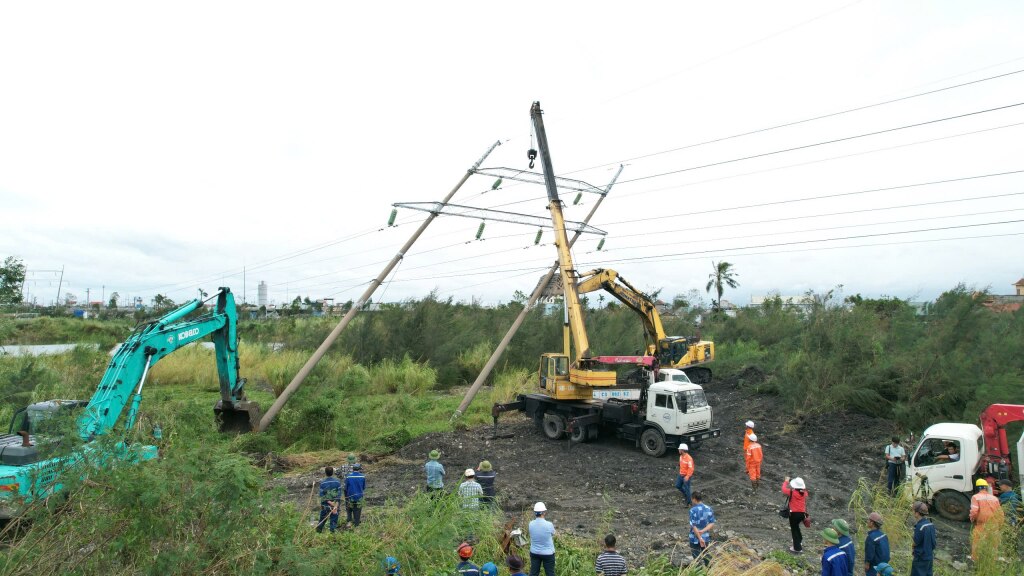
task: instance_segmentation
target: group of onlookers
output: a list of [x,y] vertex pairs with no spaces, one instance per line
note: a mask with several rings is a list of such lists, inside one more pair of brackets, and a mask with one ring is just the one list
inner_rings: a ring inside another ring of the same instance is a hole
[[[346,522],[349,527],[359,525],[366,479],[354,454],[349,454],[346,463],[337,469],[326,467],[326,477],[320,484],[321,509],[317,532],[321,532],[327,521],[332,534],[337,527],[341,502],[346,505]],[[976,560],[979,547],[994,545],[1004,519],[1016,525],[1022,507],[1020,499],[1008,481],[998,482],[995,495],[988,482],[980,478],[976,484],[977,492],[971,501],[970,520],[974,524],[971,556]],[[675,484],[689,508],[689,543],[693,559],[708,566],[712,532],[716,522],[713,509],[704,502],[703,493],[691,489],[695,465],[686,443],[679,443],[679,474]],[[823,576],[852,576],[857,558],[847,521],[835,519],[820,533],[825,545],[821,561]],[[538,576],[542,567],[546,576],[555,575],[554,524],[546,519],[547,507],[542,501],[534,505],[534,518],[529,524],[530,546],[530,576]],[[464,510],[496,505],[496,472],[490,461],[483,459],[476,468],[467,468],[456,490]],[[811,526],[807,506],[809,494],[804,479],[785,476],[781,490],[788,500],[779,513],[789,521],[792,540],[790,551],[797,554],[803,551],[802,527]],[[931,575],[936,539],[935,526],[928,517],[928,504],[918,501],[911,507],[914,518],[911,576]],[[863,567],[866,576],[891,576],[889,539],[882,529],[883,517],[872,511],[867,518],[868,533],[865,538]],[[743,455],[753,494],[759,487],[763,450],[754,431],[756,423],[747,420],[743,437]],[[626,560],[616,551],[616,535],[610,533],[604,538],[605,546],[594,564],[597,575],[620,576],[626,573]],[[884,448],[887,471],[887,489],[894,494],[902,481],[902,468],[907,454],[897,437],[892,437],[892,443]],[[477,567],[472,561],[474,547],[464,541],[456,550],[460,560],[457,570],[461,576],[496,576],[498,568],[492,561]],[[427,493],[443,494],[446,472],[438,450],[431,450],[425,465]],[[526,562],[513,552],[503,562],[514,576],[521,574]],[[399,574],[399,561],[389,556],[384,561],[385,573]]]

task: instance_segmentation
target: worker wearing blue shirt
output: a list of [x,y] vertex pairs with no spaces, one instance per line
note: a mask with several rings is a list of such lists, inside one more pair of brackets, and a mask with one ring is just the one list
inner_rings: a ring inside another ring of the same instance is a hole
[[326,478],[320,482],[319,489],[319,494],[321,502],[321,507],[319,519],[316,529],[318,533],[322,533],[325,522],[329,520],[329,528],[331,533],[334,533],[337,527],[341,500],[341,492],[342,486],[340,480],[334,476],[334,468],[330,466],[325,468]]
[[887,535],[880,530],[883,522],[881,515],[876,512],[872,512],[868,517],[867,526],[869,531],[865,539],[865,576],[879,576],[874,567],[886,562],[886,565],[890,560],[890,550]]
[[825,529],[821,534],[825,541],[826,547],[823,552],[821,560],[821,576],[847,576],[849,573],[849,560],[847,554],[838,547],[840,540],[839,535],[836,530],[830,527]]
[[932,576],[933,568],[934,550],[936,546],[936,534],[934,525],[927,516],[928,508],[926,503],[918,501],[914,505],[913,510],[916,523],[913,529],[911,576]]
[[703,493],[699,491],[693,493],[691,497],[694,504],[690,509],[689,514],[690,531],[689,536],[689,543],[692,557],[696,560],[699,556],[704,565],[708,567],[710,560],[707,550],[711,543],[710,538],[710,531],[714,529],[716,520],[712,508],[703,503]]
[[839,547],[847,556],[848,576],[853,576],[856,555],[855,546],[850,536],[850,529],[848,523],[842,519],[835,519],[831,522],[831,526],[839,535]]
[[360,526],[362,503],[365,490],[365,477],[362,472],[362,467],[360,463],[356,463],[352,465],[352,470],[345,479],[345,485],[344,490],[346,505],[346,523],[356,526]]

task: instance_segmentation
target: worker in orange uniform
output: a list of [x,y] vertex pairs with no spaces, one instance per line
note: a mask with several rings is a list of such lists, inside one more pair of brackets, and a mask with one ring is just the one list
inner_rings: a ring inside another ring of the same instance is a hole
[[983,479],[979,478],[975,484],[977,493],[972,496],[969,517],[974,526],[972,532],[972,558],[976,563],[978,559],[978,552],[982,547],[997,551],[999,547],[1001,538],[1001,529],[1004,517],[998,498],[990,493],[989,484]]
[[691,493],[692,495],[691,479],[694,472],[694,462],[692,458],[688,453],[688,446],[684,443],[680,443],[678,448],[679,454],[679,475],[677,480],[675,486],[685,497],[687,506],[692,506]]
[[749,448],[750,440],[750,435],[754,434],[755,422],[749,420],[745,422],[746,428],[744,434],[743,441],[743,445],[744,453],[745,455],[748,448]]
[[746,437],[749,441],[748,447],[745,452],[746,469],[751,481],[752,488],[752,492],[756,493],[761,477],[761,466],[763,458],[762,446],[758,443],[756,434],[751,433]]

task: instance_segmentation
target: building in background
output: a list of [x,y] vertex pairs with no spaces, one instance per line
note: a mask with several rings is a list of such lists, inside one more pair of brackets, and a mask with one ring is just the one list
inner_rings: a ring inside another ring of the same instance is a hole
[[260,281],[258,288],[258,306],[263,307],[267,306],[268,302],[268,289],[265,281]]

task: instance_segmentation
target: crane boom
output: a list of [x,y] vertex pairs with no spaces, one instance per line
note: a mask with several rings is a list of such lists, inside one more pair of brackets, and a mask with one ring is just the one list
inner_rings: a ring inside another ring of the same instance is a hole
[[591,354],[589,342],[584,325],[583,314],[576,288],[575,272],[569,246],[564,217],[562,211],[562,204],[558,195],[557,186],[539,102],[534,102],[531,107],[531,117],[537,138],[548,199],[548,208],[552,217],[554,232],[554,240],[558,253],[559,270],[561,277],[566,308],[576,352],[576,361],[589,358]]

